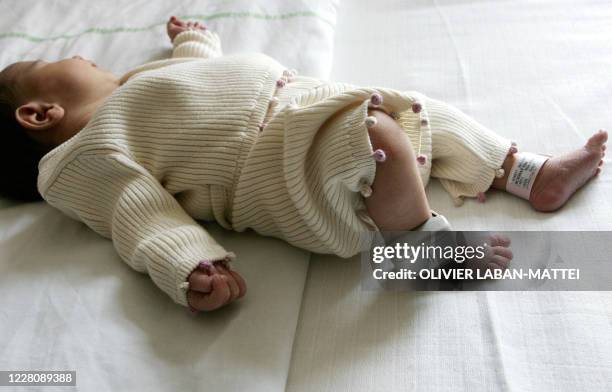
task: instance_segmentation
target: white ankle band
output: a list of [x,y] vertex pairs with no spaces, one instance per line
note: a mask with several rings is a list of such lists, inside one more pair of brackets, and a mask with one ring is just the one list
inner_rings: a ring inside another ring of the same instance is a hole
[[543,156],[526,152],[522,153],[518,153],[515,155],[516,159],[507,180],[506,191],[525,199],[529,200],[530,193],[538,173],[543,165],[550,158]]

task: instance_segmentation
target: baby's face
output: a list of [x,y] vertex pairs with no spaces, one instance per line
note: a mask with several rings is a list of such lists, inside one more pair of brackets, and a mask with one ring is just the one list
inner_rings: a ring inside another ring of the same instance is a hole
[[85,98],[86,99],[100,91],[105,91],[110,88],[115,89],[119,82],[117,77],[110,72],[98,68],[93,62],[86,60],[79,56],[73,57],[54,62],[49,62],[41,60],[18,62],[7,67],[6,72],[14,73],[20,84],[27,92],[37,96],[46,97],[50,99],[63,98],[69,98],[69,101],[77,102]]

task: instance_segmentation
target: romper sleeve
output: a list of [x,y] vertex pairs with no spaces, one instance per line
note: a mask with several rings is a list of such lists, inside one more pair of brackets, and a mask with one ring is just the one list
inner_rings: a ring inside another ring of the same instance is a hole
[[74,218],[82,221],[99,234],[110,239],[122,260],[135,270],[147,273],[156,285],[177,303],[187,307],[188,277],[201,261],[232,260],[236,255],[227,251],[212,238],[205,229],[186,213],[175,198],[145,169],[125,156],[117,155],[112,157],[77,158],[63,168],[51,187],[41,194],[52,205]]
[[208,29],[203,31],[191,30],[184,31],[180,33],[174,38],[172,58],[188,57],[213,58],[222,56],[222,52],[221,43],[218,35]]

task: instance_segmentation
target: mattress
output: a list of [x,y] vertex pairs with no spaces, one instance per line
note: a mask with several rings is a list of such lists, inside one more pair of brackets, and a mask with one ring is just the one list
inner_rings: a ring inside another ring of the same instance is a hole
[[[146,276],[135,272],[119,259],[111,242],[42,202],[22,204],[3,201],[0,211],[0,370],[76,370],[77,391],[162,391],[221,390],[282,391],[285,385],[310,254],[273,238],[264,238],[252,232],[235,233],[224,230],[216,224],[205,224],[205,228],[224,246],[237,254],[236,266],[248,282],[248,296],[233,305],[217,312],[192,315],[165,296]],[[328,78],[331,67],[336,1],[217,0],[169,2],[136,0],[118,0],[101,2],[41,1],[0,2],[0,67],[19,60],[40,58],[52,60],[79,54],[118,74],[144,62],[169,56],[171,47],[165,33],[165,23],[170,15],[201,21],[220,35],[225,53],[262,51],[304,74]]]
[[[348,260],[318,255],[312,257],[295,341],[287,391],[608,391],[612,382],[612,294],[608,292],[368,292],[360,288],[358,258]],[[333,80],[416,91],[453,104],[497,132],[518,142],[518,149],[553,154],[578,147],[595,130],[612,126],[612,83],[609,74],[612,58],[609,43],[612,39],[612,4],[599,1],[513,1],[493,2],[469,0],[436,1],[356,0],[340,4],[332,74]],[[469,201],[457,208],[435,179],[426,190],[432,207],[446,216],[457,230],[612,230],[612,177],[605,167],[601,176],[575,195],[561,211],[552,214],[536,213],[524,201],[499,192],[491,192],[485,204]]]

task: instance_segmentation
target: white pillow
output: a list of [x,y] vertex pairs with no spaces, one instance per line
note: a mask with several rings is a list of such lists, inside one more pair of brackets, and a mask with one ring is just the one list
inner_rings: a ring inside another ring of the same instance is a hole
[[21,0],[4,9],[0,17],[0,39],[3,49],[0,55],[0,66],[4,67],[12,62],[29,59],[55,60],[78,54],[118,74],[147,61],[169,56],[171,46],[165,32],[165,23],[171,15],[203,22],[220,35],[225,53],[248,51],[261,51],[275,58],[288,67],[298,69],[301,74],[324,78],[330,75],[334,33],[338,0],[295,0],[291,1],[271,0],[190,0],[178,2],[168,2],[144,0],[116,0],[97,2],[67,0],[48,2]]

